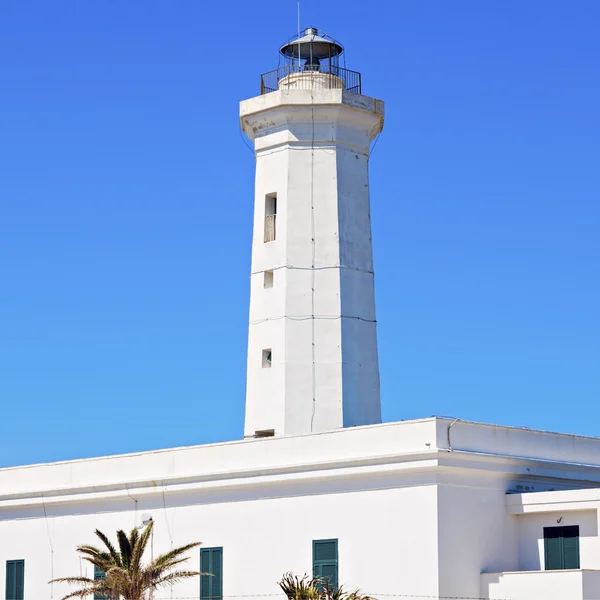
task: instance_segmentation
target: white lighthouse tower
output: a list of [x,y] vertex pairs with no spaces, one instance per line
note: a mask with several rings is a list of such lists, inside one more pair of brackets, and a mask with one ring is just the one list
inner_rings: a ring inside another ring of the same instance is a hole
[[381,422],[368,174],[369,148],[383,125],[383,102],[361,94],[361,75],[340,66],[343,46],[322,32],[312,27],[280,48],[283,66],[261,76],[261,95],[240,103],[241,128],[254,143],[256,156],[255,198],[247,372],[245,436],[294,435]]

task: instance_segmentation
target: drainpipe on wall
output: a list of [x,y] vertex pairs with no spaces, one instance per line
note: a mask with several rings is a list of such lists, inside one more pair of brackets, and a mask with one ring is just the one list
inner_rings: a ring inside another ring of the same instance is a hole
[[450,452],[454,451],[454,448],[452,447],[450,435],[450,431],[453,426],[461,419],[457,418],[449,425],[447,432],[447,438],[448,448]]

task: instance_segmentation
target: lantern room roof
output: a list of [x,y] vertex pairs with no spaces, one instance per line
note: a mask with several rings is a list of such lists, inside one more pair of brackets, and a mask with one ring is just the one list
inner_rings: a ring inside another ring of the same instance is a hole
[[311,27],[306,29],[303,36],[292,38],[280,48],[280,53],[284,56],[303,60],[310,57],[324,59],[342,54],[343,50],[343,46],[316,28]]

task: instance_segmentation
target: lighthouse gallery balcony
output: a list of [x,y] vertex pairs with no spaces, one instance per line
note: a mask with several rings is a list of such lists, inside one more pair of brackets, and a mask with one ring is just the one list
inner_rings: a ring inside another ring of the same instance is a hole
[[296,65],[286,65],[261,75],[261,95],[282,89],[343,89],[356,94],[361,94],[361,73],[333,65],[321,64],[317,68],[300,68]]

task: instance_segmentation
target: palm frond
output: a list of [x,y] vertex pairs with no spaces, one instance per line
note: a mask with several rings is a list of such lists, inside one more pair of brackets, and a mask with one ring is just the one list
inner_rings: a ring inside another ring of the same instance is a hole
[[174,549],[155,558],[153,562],[151,563],[150,568],[156,569],[161,568],[165,568],[169,564],[171,560],[178,558],[183,554],[193,548],[197,547],[202,544],[199,542],[195,542]]
[[109,553],[104,553],[101,555],[97,555],[88,552],[84,549],[79,549],[80,553],[84,555],[82,558],[87,562],[104,571],[105,571],[109,568],[115,564],[112,558]]
[[111,584],[116,583],[122,584],[126,584],[130,579],[130,573],[125,569],[121,567],[114,566],[105,571],[105,580]]
[[81,576],[82,577],[75,577],[57,578],[50,581],[47,583],[82,583],[94,585],[95,581],[96,580],[85,577]]
[[140,569],[140,564],[142,556],[146,548],[153,529],[154,521],[151,520],[150,522],[144,530],[139,538],[135,539],[132,548],[132,553],[130,569],[131,569],[132,573],[137,573]]
[[109,596],[113,591],[104,580],[96,580],[81,576],[82,577],[71,577],[54,579],[48,583],[66,583],[83,585],[80,589],[74,591],[65,596],[63,599],[77,596],[81,597],[94,594],[105,596]]
[[103,542],[112,558],[115,564],[121,566],[120,554],[117,551],[106,535],[100,530],[96,529],[94,534]]
[[119,545],[120,550],[121,562],[120,566],[124,568],[128,568],[131,556],[131,547],[129,539],[123,530],[119,530],[117,533],[117,537]]
[[131,553],[133,553],[134,548],[139,538],[139,532],[137,528],[133,528],[135,529],[132,529],[129,535],[129,545],[131,549]]
[[77,551],[80,552],[84,552],[84,551],[90,555],[99,556],[103,554],[106,554],[104,550],[98,548],[92,545],[85,544],[77,547]]
[[144,570],[150,573],[157,573],[159,576],[167,570],[187,562],[189,559],[189,557],[183,557],[185,558],[173,559],[167,563],[156,566],[153,562]]
[[346,600],[377,600],[371,596],[364,594],[359,590],[358,589],[346,594],[345,599]]
[[102,560],[108,561],[115,562],[113,556],[109,552],[101,551],[94,547],[90,546],[79,546],[77,549],[78,552],[88,555],[92,559],[96,558]]
[[346,594],[342,586],[331,586],[329,580],[320,582],[322,587],[322,595],[325,600],[345,600]]
[[375,598],[364,594],[357,589],[351,592],[346,592],[342,586],[331,586],[328,580],[316,578],[312,578],[307,575],[299,577],[291,573],[286,573],[278,583],[280,587],[289,600],[375,600]]
[[87,589],[80,589],[82,590],[77,590],[68,594],[64,596],[63,596],[61,600],[67,600],[71,598],[78,597],[82,598],[86,596],[88,596],[93,593],[93,592]]
[[204,575],[208,575],[208,574],[195,571],[176,571],[166,575],[160,579],[155,582],[155,586],[168,585],[172,585],[184,579],[197,576]]
[[319,599],[321,595],[319,590],[320,580],[305,575],[301,578],[288,571],[278,583],[280,587],[289,600],[315,600]]

